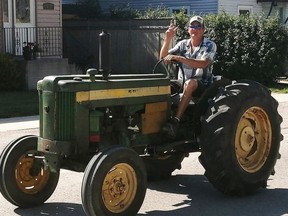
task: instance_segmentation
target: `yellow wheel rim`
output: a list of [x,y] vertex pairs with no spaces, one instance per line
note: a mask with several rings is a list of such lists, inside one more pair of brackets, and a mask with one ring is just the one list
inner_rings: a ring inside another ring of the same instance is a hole
[[50,173],[48,170],[44,170],[41,166],[41,169],[37,172],[38,173],[32,174],[31,170],[33,166],[34,160],[34,158],[29,156],[23,155],[18,161],[16,165],[15,174],[16,181],[17,185],[21,191],[27,194],[36,194],[42,190],[46,185],[48,181]]
[[261,169],[265,163],[268,157],[271,148],[272,136],[272,130],[270,122],[268,117],[265,111],[259,107],[251,107],[243,114],[238,124],[236,133],[235,142],[235,148],[237,159],[239,164],[245,171],[250,173],[254,173]]
[[102,189],[102,196],[103,202],[107,209],[111,212],[115,213],[119,213],[124,211],[130,206],[134,199],[136,194],[137,188],[137,181],[136,174],[133,168],[129,165],[125,163],[119,163],[112,168],[107,174],[103,182]]

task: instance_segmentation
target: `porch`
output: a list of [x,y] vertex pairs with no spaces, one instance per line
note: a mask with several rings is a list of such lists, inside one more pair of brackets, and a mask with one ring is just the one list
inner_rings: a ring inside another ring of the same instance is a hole
[[62,27],[22,27],[20,28],[4,28],[3,32],[5,44],[4,49],[5,49],[5,53],[9,53],[16,57],[16,59],[19,63],[20,67],[23,68],[19,69],[25,73],[25,89],[32,90],[36,89],[38,80],[42,79],[46,76],[53,75],[57,75],[74,74],[79,73],[74,65],[69,64],[67,58],[63,58],[63,42]]
[[38,57],[52,57],[50,56],[61,58],[63,55],[62,37],[63,39],[62,31],[62,27],[13,27],[9,28],[4,28],[4,34],[3,32],[5,44],[4,51],[13,55],[18,56],[23,56],[24,52],[38,53]]

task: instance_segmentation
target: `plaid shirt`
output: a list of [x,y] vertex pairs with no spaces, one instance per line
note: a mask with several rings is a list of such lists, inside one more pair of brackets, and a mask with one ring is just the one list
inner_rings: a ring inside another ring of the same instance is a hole
[[[216,52],[217,48],[216,44],[212,41],[206,38],[205,37],[199,47],[197,47],[193,52],[191,48],[191,42],[190,44],[191,39],[186,39],[179,42],[171,49],[169,50],[169,54],[180,55],[186,58],[191,59],[203,59],[201,60],[209,59],[212,63],[210,64],[205,68],[204,69],[200,68],[192,68],[185,64],[182,64],[185,74],[185,80],[192,79],[196,79],[201,81],[205,84],[209,84],[213,82],[213,76],[212,72],[213,68],[213,63]],[[178,72],[178,79],[182,79],[182,74]]]

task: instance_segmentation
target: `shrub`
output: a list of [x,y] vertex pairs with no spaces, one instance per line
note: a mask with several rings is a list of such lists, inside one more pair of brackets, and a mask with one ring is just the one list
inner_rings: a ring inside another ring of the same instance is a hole
[[85,18],[90,19],[101,17],[101,8],[99,3],[98,0],[77,0],[76,8],[78,16],[81,18]]
[[130,19],[137,18],[139,15],[139,11],[135,9],[132,8],[129,3],[126,4],[124,3],[121,4],[111,5],[109,10],[110,12],[110,17],[113,19]]
[[216,60],[214,66],[214,74],[218,74],[231,79],[249,79],[257,81],[266,85],[274,82],[277,77],[285,75],[285,59],[287,55],[288,47],[288,34],[287,29],[280,25],[277,17],[272,17],[267,19],[257,16],[249,17],[245,15],[241,16],[233,16],[224,13],[216,15],[209,15],[205,16],[206,36],[216,42],[217,46],[217,51]]
[[149,7],[145,8],[145,10],[141,12],[139,12],[139,14],[138,18],[143,19],[157,19],[165,17],[169,17],[169,9],[162,4],[156,7],[152,7],[151,4]]
[[188,17],[184,10],[180,10],[180,12],[178,13],[173,14],[173,18],[175,23],[178,28],[177,32],[176,37],[177,42],[186,38],[189,38],[189,35],[187,31],[187,24],[189,20],[190,16]]
[[1,79],[0,84],[0,90],[16,90],[21,89],[23,82],[23,75],[22,73],[18,71],[17,63],[13,57],[13,56],[6,54],[1,54],[0,52],[0,69],[1,67],[0,74]]
[[156,7],[150,5],[147,7],[142,11],[135,9],[128,3],[128,4],[123,3],[121,4],[112,4],[110,7],[110,17],[114,19],[135,19],[133,18],[142,19],[157,19],[165,17],[169,17],[169,9],[162,4],[161,4]]

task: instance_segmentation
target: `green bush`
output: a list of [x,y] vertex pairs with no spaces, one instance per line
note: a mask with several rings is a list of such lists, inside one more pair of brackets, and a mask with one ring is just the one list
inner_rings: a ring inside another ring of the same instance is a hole
[[75,6],[77,13],[80,18],[84,18],[91,19],[101,17],[101,8],[99,3],[98,0],[77,0],[77,4]]
[[189,35],[187,31],[188,23],[190,16],[189,17],[186,15],[184,10],[180,10],[180,12],[178,13],[173,14],[174,23],[175,23],[178,28],[176,36],[177,38],[177,42],[184,39],[189,38]]
[[[214,73],[232,79],[249,79],[257,81],[266,85],[274,82],[277,77],[285,75],[285,58],[287,58],[288,48],[288,30],[278,22],[278,18],[274,17],[267,19],[255,16],[250,17],[246,16],[233,16],[223,13],[216,15],[209,15],[205,16],[206,36],[216,42],[217,46],[217,52],[216,61],[214,65]],[[185,18],[183,14],[181,17],[182,23],[186,20],[186,25],[184,25],[187,29],[187,22],[189,18]],[[188,36],[186,28],[184,31],[186,37]]]
[[139,11],[135,9],[132,8],[129,3],[123,3],[121,4],[112,4],[109,9],[110,13],[110,17],[113,19],[129,19],[138,18],[139,14]]
[[139,12],[139,14],[138,18],[143,19],[157,19],[165,17],[169,17],[169,9],[162,4],[156,7],[152,7],[150,4],[144,11]]
[[128,3],[121,3],[119,4],[112,4],[110,7],[110,17],[113,19],[157,19],[165,17],[169,17],[169,9],[162,4],[161,4],[156,7],[150,5],[143,10],[139,10],[135,9]]
[[6,90],[18,90],[22,88],[23,86],[23,75],[20,71],[19,73],[17,63],[14,58],[14,57],[8,54],[4,54],[0,53],[0,75],[1,79],[0,84],[0,89],[1,91]]

